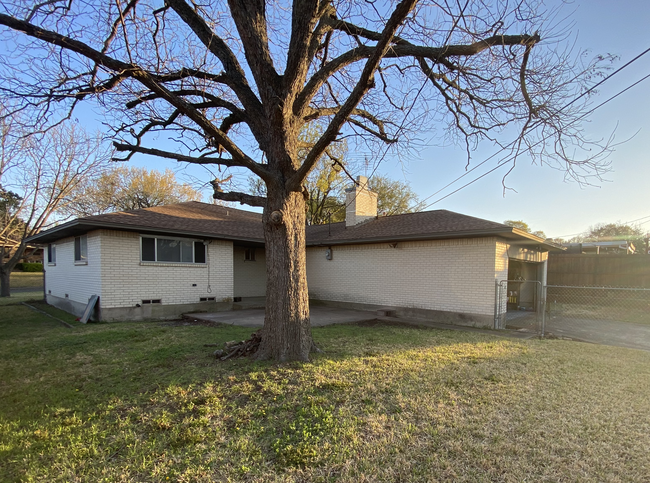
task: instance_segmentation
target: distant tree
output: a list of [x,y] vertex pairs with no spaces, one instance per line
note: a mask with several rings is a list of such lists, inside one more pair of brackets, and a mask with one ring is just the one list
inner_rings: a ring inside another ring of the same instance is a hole
[[639,227],[619,222],[613,223],[601,223],[591,226],[586,235],[584,235],[580,241],[604,241],[627,240],[633,240],[642,238],[645,232]]
[[378,213],[386,215],[394,215],[408,213],[418,210],[418,197],[412,190],[409,184],[405,182],[397,180],[393,180],[384,176],[372,176],[368,182],[368,188],[372,191],[378,194]]
[[125,211],[190,201],[201,201],[202,194],[187,184],[179,183],[173,171],[169,169],[161,172],[144,168],[120,166],[105,172],[96,180],[91,183],[87,183],[85,195],[75,201],[72,207],[76,215],[89,215],[117,211]]
[[[332,222],[340,222],[345,220],[345,189],[353,183],[353,177],[350,173],[357,170],[357,166],[352,165],[346,160],[347,148],[345,142],[330,145],[308,176],[303,184],[306,195],[306,217],[308,225],[316,225]],[[369,179],[368,189],[378,194],[378,214],[393,215],[417,211],[418,198],[408,183],[382,176],[375,175]],[[304,129],[299,138],[300,145],[299,156],[307,156],[309,151],[320,135],[318,129],[312,127]],[[266,197],[266,190],[264,184],[259,178],[251,177],[249,181],[251,194]]]
[[72,124],[60,125],[42,134],[35,134],[19,130],[20,123],[11,122],[11,118],[4,118],[0,128],[0,224],[0,297],[10,297],[10,274],[23,255],[26,247],[25,239],[63,220],[70,207],[82,194],[84,184],[95,178],[107,165],[108,153],[101,149],[101,142]]
[[534,231],[530,228],[528,224],[521,220],[504,220],[504,224],[521,230],[529,233],[540,238],[546,239],[546,236],[544,232],[540,230]]

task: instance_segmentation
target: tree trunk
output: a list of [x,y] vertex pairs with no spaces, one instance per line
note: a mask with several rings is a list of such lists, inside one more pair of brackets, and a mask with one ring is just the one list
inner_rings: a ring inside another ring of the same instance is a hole
[[5,255],[5,246],[0,247],[0,297],[10,297],[10,277],[11,273],[24,253],[26,246],[24,242],[22,242],[6,262],[4,259]]
[[3,266],[0,270],[0,297],[10,297],[10,280],[11,270],[7,270]]
[[258,359],[272,359],[278,361],[300,360],[307,362],[312,345],[306,272],[305,231],[305,201],[302,193],[295,192],[275,194],[270,189],[267,195],[267,205],[264,211],[263,221],[265,240],[267,278],[265,322],[262,331],[262,340],[257,355]]

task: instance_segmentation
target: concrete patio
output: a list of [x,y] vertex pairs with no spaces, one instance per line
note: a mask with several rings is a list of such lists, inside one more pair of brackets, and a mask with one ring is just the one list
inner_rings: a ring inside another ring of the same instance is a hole
[[[502,330],[498,331],[471,327],[440,323],[418,318],[408,318],[379,315],[376,311],[368,311],[347,309],[320,305],[311,305],[310,310],[311,327],[319,327],[337,324],[361,324],[371,322],[381,322],[389,324],[402,324],[406,326],[417,326],[437,329],[476,332],[498,336],[525,339],[536,337],[537,334],[525,333],[509,330]],[[264,317],[264,308],[257,307],[255,308],[240,308],[235,310],[210,313],[192,313],[183,315],[183,319],[253,328],[263,327]]]

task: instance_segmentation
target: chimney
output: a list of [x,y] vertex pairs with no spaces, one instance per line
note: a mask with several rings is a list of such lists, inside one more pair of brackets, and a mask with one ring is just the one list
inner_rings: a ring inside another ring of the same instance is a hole
[[354,226],[377,217],[377,194],[367,189],[368,179],[364,176],[357,176],[357,184],[346,190],[346,227]]

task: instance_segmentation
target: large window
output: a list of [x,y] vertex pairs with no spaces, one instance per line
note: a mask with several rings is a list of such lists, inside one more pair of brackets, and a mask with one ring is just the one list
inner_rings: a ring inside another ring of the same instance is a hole
[[75,237],[74,246],[74,257],[75,263],[87,263],[88,259],[87,246],[87,238],[86,234],[81,236]]
[[151,237],[141,237],[141,260],[147,262],[197,263],[206,263],[206,249],[204,243],[200,241]]

